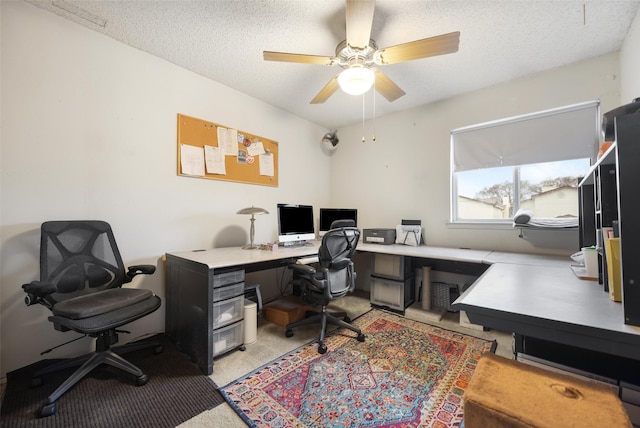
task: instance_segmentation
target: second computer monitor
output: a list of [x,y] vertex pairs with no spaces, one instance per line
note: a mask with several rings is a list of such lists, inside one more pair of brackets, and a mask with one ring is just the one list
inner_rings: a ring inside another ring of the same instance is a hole
[[357,224],[357,209],[341,208],[320,208],[319,215],[319,235],[322,236],[330,229],[332,223],[337,220],[352,220]]

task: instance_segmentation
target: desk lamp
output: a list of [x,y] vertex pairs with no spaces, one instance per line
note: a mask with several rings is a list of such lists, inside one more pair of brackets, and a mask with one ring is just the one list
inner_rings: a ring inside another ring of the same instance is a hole
[[257,249],[258,247],[254,245],[254,236],[255,232],[254,223],[255,219],[254,214],[269,214],[269,212],[262,208],[252,206],[252,207],[242,209],[237,212],[237,214],[250,214],[251,216],[250,220],[251,224],[250,229],[250,244],[243,246],[243,249]]

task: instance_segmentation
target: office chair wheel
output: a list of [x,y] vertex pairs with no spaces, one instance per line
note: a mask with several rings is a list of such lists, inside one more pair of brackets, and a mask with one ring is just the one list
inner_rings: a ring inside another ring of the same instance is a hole
[[240,351],[244,351],[246,350],[246,346],[244,344],[242,345],[238,348]]
[[41,386],[43,383],[42,377],[35,377],[31,379],[31,381],[30,386],[33,388]]
[[43,405],[39,412],[38,416],[41,418],[51,416],[55,414],[57,410],[55,401],[54,403],[47,404]]
[[358,333],[357,340],[360,342],[364,342],[365,340],[365,335],[362,333],[360,333],[359,335]]
[[347,323],[351,323],[351,321],[350,317],[346,316],[345,316],[343,320],[343,321]]
[[144,374],[143,374],[136,378],[136,384],[137,386],[141,386],[145,385],[148,381],[148,375]]
[[318,348],[318,353],[321,354],[325,354],[327,351],[327,346],[323,343],[319,343]]
[[291,329],[287,329],[285,332],[285,336],[288,338],[292,337],[294,334],[293,330]]

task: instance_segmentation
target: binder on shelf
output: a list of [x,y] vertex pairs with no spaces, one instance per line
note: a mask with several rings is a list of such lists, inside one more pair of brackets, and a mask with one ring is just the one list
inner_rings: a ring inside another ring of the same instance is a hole
[[605,240],[605,251],[607,266],[607,270],[609,289],[609,295],[612,301],[622,302],[621,279],[620,238],[609,238]]

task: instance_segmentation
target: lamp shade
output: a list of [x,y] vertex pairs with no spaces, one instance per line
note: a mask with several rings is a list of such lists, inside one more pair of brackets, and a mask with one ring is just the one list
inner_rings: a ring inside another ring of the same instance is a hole
[[237,214],[269,214],[269,212],[265,209],[257,207],[251,206],[253,207],[244,208],[238,211]]
[[373,85],[375,78],[375,74],[371,69],[360,66],[352,66],[352,67],[341,72],[338,77],[338,82],[341,89],[348,94],[353,95],[359,95],[368,91]]

